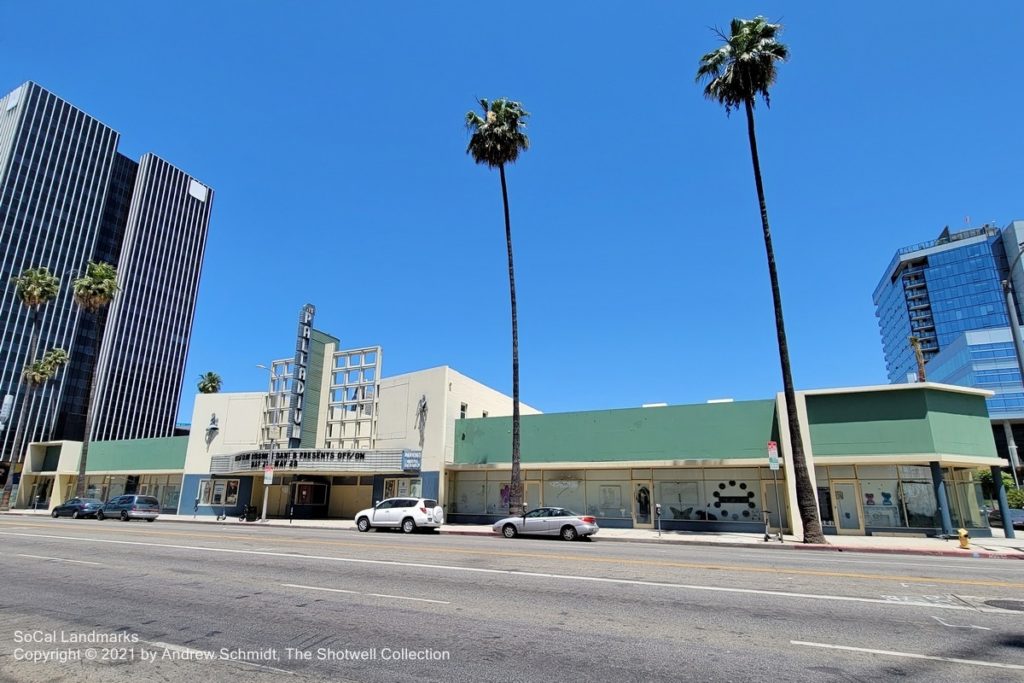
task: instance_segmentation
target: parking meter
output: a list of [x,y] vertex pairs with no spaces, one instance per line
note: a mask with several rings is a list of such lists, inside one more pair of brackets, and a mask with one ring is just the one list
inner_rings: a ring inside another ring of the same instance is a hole
[[660,503],[656,503],[655,506],[655,513],[658,518],[662,515],[662,507]]

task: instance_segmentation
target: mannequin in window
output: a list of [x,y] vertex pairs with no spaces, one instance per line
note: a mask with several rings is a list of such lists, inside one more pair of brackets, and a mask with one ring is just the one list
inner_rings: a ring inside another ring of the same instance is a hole
[[640,486],[636,497],[638,518],[637,522],[646,522],[649,520],[650,512],[650,497],[649,492],[646,486]]

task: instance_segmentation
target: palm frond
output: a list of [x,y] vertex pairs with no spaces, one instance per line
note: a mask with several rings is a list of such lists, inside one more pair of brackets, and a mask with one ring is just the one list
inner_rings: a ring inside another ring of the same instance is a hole
[[103,262],[89,262],[85,275],[75,280],[73,286],[75,300],[83,309],[94,313],[108,305],[119,290],[116,268],[111,264]]
[[199,376],[197,387],[199,392],[204,394],[217,393],[221,390],[222,384],[222,380],[218,373],[212,372],[207,372]]
[[17,296],[26,307],[35,307],[47,304],[58,296],[60,287],[60,280],[45,267],[27,269],[11,280],[15,287]]
[[466,125],[471,131],[471,136],[466,152],[472,156],[476,162],[494,168],[515,162],[521,152],[529,148],[529,139],[524,131],[529,114],[523,107],[521,103],[503,98],[492,101],[483,98],[479,100],[483,113],[483,117],[472,110],[466,114]]
[[748,103],[752,105],[759,96],[770,106],[770,88],[777,78],[777,64],[788,59],[789,51],[786,45],[778,41],[777,36],[782,32],[782,25],[770,23],[762,15],[750,20],[735,18],[730,22],[730,34],[726,37],[720,29],[712,29],[724,44],[700,58],[696,79],[698,83],[704,83],[704,96],[723,105],[727,113]]

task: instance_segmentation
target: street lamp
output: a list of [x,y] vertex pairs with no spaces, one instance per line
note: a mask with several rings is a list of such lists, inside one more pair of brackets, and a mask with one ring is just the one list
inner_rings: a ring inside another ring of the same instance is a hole
[[[273,454],[275,441],[271,434],[271,428],[269,418],[267,425],[268,430],[267,434],[269,442],[267,465],[270,465],[273,461]],[[267,521],[267,510],[268,504],[269,486],[264,481],[263,501],[261,517],[261,521]],[[268,367],[259,363],[256,367],[267,370],[270,376],[270,383],[269,388],[272,393],[274,376],[272,367]],[[268,393],[268,405],[270,400],[270,393]],[[269,404],[268,406],[268,415],[269,413]]]

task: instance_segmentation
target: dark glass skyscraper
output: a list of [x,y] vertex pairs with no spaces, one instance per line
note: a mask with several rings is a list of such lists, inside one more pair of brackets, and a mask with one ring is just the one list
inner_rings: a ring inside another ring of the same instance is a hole
[[[36,84],[29,81],[0,99],[0,397],[14,395],[14,409],[5,431],[0,431],[0,459],[20,459],[13,442],[20,424],[23,435],[19,450],[31,441],[54,439],[79,440],[83,434],[92,374],[99,372],[93,436],[97,439],[162,437],[173,435],[213,197],[213,190],[155,156],[147,153],[138,163],[116,152],[120,134]],[[27,396],[21,373],[30,360],[31,316],[18,299],[11,279],[27,268],[45,266],[62,280],[61,295],[41,311],[39,354],[50,347],[67,349],[71,361],[54,380]],[[107,311],[98,315],[82,314],[71,297],[71,283],[92,259],[117,264],[121,291]]]

